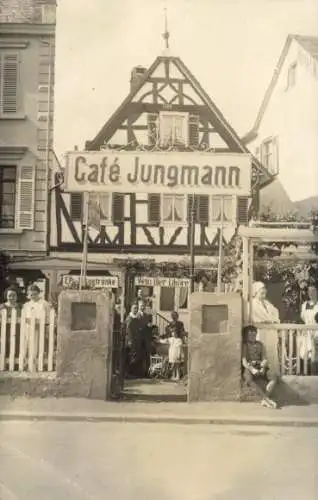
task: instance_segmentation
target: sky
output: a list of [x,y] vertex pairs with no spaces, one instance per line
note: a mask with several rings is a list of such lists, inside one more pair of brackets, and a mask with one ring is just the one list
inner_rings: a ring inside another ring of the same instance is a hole
[[57,20],[55,110],[55,148],[59,157],[76,145],[80,149],[84,148],[85,141],[92,139],[129,92],[130,73],[134,66],[141,65],[148,67],[163,50],[164,8],[167,7],[170,36],[171,53],[181,58],[201,84],[239,135],[244,135],[252,126],[259,107],[288,34],[318,35],[318,0],[89,0],[59,0]]

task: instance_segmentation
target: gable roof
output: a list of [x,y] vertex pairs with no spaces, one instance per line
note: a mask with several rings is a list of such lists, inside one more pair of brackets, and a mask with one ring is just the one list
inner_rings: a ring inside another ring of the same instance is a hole
[[242,141],[247,144],[256,138],[259,127],[268,105],[281,72],[284,63],[292,42],[295,41],[300,44],[305,51],[315,59],[318,60],[318,37],[312,36],[305,36],[290,34],[287,38],[279,59],[274,70],[274,72],[269,85],[266,91],[254,124],[251,130],[243,136]]
[[[124,121],[129,115],[129,105],[137,95],[142,88],[149,80],[161,64],[173,64],[177,69],[185,80],[189,83],[207,110],[208,117],[219,134],[230,149],[234,152],[251,154],[247,147],[227,121],[224,116],[188,68],[179,57],[167,56],[159,56],[133,87],[128,95],[121,104],[91,141],[86,141],[85,148],[88,150],[94,150],[98,149],[111,138],[118,128],[118,123]],[[262,186],[268,185],[274,178],[252,154],[252,165],[257,169],[260,176]]]

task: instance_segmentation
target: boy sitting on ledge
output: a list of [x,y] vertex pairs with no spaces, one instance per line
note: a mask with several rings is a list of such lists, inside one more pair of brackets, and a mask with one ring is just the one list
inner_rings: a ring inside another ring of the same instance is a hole
[[276,385],[276,380],[270,380],[268,373],[269,369],[266,357],[264,345],[260,342],[256,340],[257,336],[257,329],[252,324],[243,328],[242,364],[243,366],[243,378],[248,386],[255,386],[262,397],[261,405],[270,408],[277,408],[277,404],[271,397]]

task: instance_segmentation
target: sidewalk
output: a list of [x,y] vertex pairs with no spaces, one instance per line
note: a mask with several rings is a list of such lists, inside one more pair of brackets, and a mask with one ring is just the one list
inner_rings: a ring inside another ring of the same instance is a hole
[[110,402],[70,398],[32,398],[22,397],[14,399],[6,396],[0,396],[0,420],[22,420],[75,421],[139,423],[209,424],[228,425],[249,425],[318,427],[318,405],[298,406],[287,406],[279,410],[273,410],[261,407],[257,403],[227,402],[199,403],[176,403]]

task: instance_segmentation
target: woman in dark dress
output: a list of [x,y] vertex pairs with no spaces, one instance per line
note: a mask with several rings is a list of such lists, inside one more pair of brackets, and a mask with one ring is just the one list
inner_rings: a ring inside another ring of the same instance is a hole
[[127,354],[126,358],[127,360],[126,367],[127,375],[137,377],[141,375],[142,353],[142,343],[140,323],[140,319],[138,315],[138,308],[136,304],[132,304],[131,310],[126,319],[126,350]]
[[4,296],[5,302],[0,305],[0,321],[2,321],[3,313],[6,310],[6,337],[5,360],[9,357],[10,353],[11,339],[11,327],[12,319],[14,315],[13,311],[17,312],[16,313],[15,344],[15,359],[19,358],[20,344],[20,334],[21,312],[22,308],[18,302],[18,295],[16,289],[13,287],[9,287],[5,292]]

